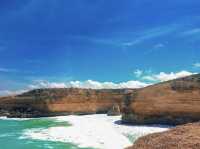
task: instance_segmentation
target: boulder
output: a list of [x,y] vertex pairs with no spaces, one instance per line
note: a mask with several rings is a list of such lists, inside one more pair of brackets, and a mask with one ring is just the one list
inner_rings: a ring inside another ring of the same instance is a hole
[[121,115],[120,108],[121,107],[117,104],[114,104],[108,112],[107,115],[110,116],[117,116]]

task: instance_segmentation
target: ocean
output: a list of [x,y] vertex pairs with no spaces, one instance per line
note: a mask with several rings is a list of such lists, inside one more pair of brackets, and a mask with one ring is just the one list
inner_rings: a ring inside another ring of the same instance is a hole
[[18,119],[1,117],[0,120],[0,148],[5,149],[112,149],[122,149],[125,147],[129,146],[138,138],[147,134],[157,132],[161,132],[166,130],[170,127],[166,126],[129,126],[120,124],[120,116],[109,116],[102,114],[95,115],[75,116],[63,116],[47,118]]

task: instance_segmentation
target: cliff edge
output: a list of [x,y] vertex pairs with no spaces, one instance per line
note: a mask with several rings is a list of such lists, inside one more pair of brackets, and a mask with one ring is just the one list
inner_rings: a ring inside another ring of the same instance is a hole
[[123,115],[122,118],[123,122],[127,123],[136,124],[173,124],[171,125],[184,124],[190,122],[194,122],[200,120],[200,74],[182,78],[166,82],[161,83],[143,88],[138,90],[131,96],[126,98],[125,103],[125,107],[123,111]]
[[115,105],[119,106],[120,111],[122,109],[124,96],[129,93],[133,92],[136,90],[126,89],[106,89],[98,90],[86,89],[66,88],[54,89],[38,89],[27,92],[20,95],[5,97],[0,97],[0,116],[17,117],[32,117],[53,116],[71,114],[84,114],[103,113],[107,113]]

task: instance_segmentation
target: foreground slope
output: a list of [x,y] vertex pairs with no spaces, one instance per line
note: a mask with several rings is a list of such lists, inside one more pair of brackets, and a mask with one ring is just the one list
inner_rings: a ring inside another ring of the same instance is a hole
[[158,84],[141,89],[137,91],[134,95],[127,98],[125,102],[125,106],[123,116],[122,118],[124,122],[135,124],[153,124],[157,123],[162,124],[182,124],[196,121],[200,120],[200,74],[195,75],[170,81]]
[[168,131],[161,133],[157,133],[145,136],[136,141],[134,145],[131,147],[126,149],[199,149],[200,147],[200,123],[190,123],[192,124],[182,125],[184,126],[179,126]]
[[118,89],[114,90],[111,89],[103,90],[81,89],[71,88],[62,88],[58,89],[38,89],[27,92],[20,95],[5,97],[0,98],[0,116],[17,117],[33,117],[50,116],[70,114],[82,114],[103,113],[107,113],[114,106],[119,106],[119,109],[122,109],[124,96],[126,96],[126,94],[134,92],[136,90],[124,89]]

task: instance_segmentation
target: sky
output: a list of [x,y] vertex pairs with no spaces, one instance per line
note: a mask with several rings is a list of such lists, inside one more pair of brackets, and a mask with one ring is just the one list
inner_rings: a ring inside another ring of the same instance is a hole
[[155,0],[60,0],[0,0],[0,91],[0,95],[21,90],[45,87],[65,87],[110,88],[133,87],[142,87],[157,82],[164,81],[200,72],[200,1],[196,0],[167,0],[165,1]]

